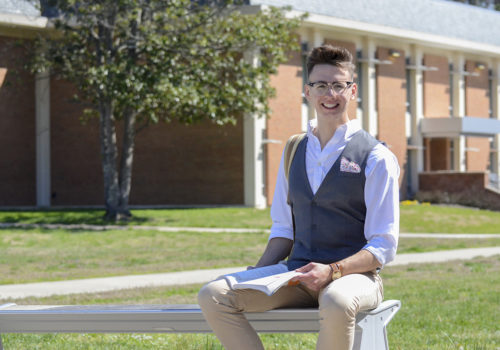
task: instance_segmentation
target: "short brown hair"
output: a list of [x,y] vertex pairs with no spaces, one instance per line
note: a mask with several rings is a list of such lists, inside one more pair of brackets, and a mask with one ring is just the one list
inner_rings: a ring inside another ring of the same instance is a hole
[[342,47],[337,47],[330,45],[326,44],[315,48],[311,50],[307,57],[307,72],[309,76],[313,69],[315,65],[320,64],[328,64],[348,70],[348,72],[354,77],[355,66],[352,61],[353,59],[352,54],[346,48]]

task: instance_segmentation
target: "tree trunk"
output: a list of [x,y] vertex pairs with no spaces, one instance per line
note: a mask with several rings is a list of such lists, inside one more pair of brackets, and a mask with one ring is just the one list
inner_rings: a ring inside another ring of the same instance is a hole
[[135,144],[135,131],[136,117],[137,113],[135,111],[127,110],[124,116],[124,128],[122,153],[120,163],[119,183],[120,187],[119,208],[120,213],[127,218],[131,217],[131,214],[128,208],[132,177],[132,171],[133,159]]
[[112,101],[103,101],[99,107],[100,117],[100,130],[101,156],[104,184],[104,195],[106,212],[105,217],[108,220],[117,221],[119,214],[119,199],[120,195],[118,179],[117,162],[117,147],[116,132],[113,113]]

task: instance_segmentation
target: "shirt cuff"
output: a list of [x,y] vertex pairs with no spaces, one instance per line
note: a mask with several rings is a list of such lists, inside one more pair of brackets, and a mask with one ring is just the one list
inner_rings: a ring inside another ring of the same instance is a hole
[[368,243],[368,244],[363,247],[363,248],[371,253],[383,267],[394,259],[396,251],[395,249],[388,248],[376,247]]
[[273,224],[268,240],[270,240],[273,238],[286,238],[292,240],[294,239],[293,231],[294,230],[287,227],[279,226]]

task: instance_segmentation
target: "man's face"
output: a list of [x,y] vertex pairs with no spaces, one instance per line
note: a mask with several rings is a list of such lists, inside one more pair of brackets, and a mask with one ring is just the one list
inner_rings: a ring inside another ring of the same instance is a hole
[[[352,83],[352,77],[348,70],[327,64],[315,65],[309,76],[309,83],[314,83],[315,86],[305,85],[305,95],[310,105],[314,107],[319,118],[335,118],[346,122],[348,121],[347,108],[350,101],[355,98],[357,88],[356,84]],[[325,87],[324,85],[330,83]]]

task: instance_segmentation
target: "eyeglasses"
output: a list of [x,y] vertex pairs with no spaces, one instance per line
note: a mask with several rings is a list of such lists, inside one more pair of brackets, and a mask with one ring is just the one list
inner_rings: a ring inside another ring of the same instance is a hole
[[317,81],[319,82],[311,82],[306,84],[310,86],[311,86],[316,95],[318,95],[322,96],[327,94],[330,89],[336,93],[341,94],[345,93],[346,89],[350,88],[353,84],[354,82],[345,81],[345,82],[340,81],[336,82],[329,83],[321,81]]

